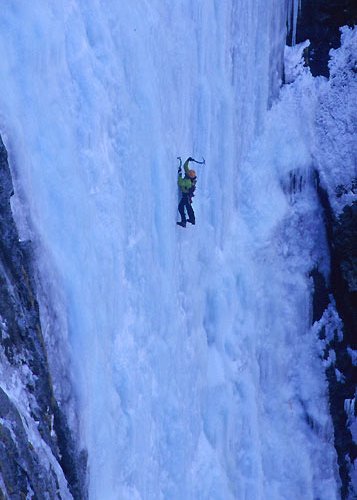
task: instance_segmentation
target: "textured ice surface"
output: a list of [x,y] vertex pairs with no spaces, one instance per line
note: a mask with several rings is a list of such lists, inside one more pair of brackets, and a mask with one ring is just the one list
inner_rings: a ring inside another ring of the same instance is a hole
[[[283,1],[181,1],[123,2],[22,0],[2,7],[0,45],[1,75],[0,118],[17,183],[17,210],[24,234],[38,241],[38,257],[44,280],[50,276],[50,290],[57,290],[57,315],[68,327],[74,382],[80,409],[81,437],[89,452],[90,497],[94,499],[230,499],[338,498],[332,424],[328,415],[326,383],[314,332],[310,328],[310,268],[317,263],[326,268],[325,244],[312,179],[311,142],[314,98],[311,76],[297,76],[302,81],[285,89],[268,114],[267,107],[277,96],[284,41],[286,12]],[[198,225],[184,230],[176,225],[176,155],[206,156],[206,167],[198,167],[198,188],[194,203]]]

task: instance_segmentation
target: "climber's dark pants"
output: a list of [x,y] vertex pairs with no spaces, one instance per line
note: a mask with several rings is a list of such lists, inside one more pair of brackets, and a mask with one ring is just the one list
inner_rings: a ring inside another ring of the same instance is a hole
[[191,204],[189,195],[184,193],[183,192],[181,200],[178,206],[178,210],[180,214],[181,218],[181,222],[186,222],[185,207],[190,221],[195,222],[195,215]]

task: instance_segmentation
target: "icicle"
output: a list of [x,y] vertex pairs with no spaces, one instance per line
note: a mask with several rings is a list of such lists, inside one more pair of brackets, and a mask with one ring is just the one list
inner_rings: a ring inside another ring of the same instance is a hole
[[297,24],[298,14],[300,6],[300,1],[302,0],[294,0],[293,13],[293,28],[292,45],[295,45],[296,43],[296,38]]
[[288,8],[287,23],[288,32],[289,34],[292,30],[292,43],[293,47],[296,43],[296,41],[297,23],[299,10],[301,9],[301,0],[289,0],[288,4]]
[[291,20],[292,2],[294,0],[288,0],[287,9],[287,32],[290,33],[291,29]]

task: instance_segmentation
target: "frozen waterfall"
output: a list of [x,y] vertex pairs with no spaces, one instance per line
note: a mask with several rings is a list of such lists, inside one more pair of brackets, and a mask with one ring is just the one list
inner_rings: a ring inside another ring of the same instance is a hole
[[[24,237],[35,241],[43,291],[42,306],[50,301],[61,330],[62,342],[68,344],[71,377],[76,394],[81,442],[88,450],[90,500],[146,499],[280,499],[291,498],[338,498],[337,468],[324,372],[310,327],[311,282],[307,276],[316,259],[324,259],[324,238],[319,229],[320,214],[311,181],[308,121],[295,97],[287,94],[267,112],[279,92],[289,5],[282,0],[216,0],[88,1],[20,0],[2,5],[0,44],[2,87],[0,98],[0,124],[9,153],[17,188],[14,206]],[[198,167],[198,186],[194,203],[197,225],[185,230],[177,226],[176,156],[206,156],[206,167]],[[54,349],[50,355],[57,382],[61,386],[61,355]],[[301,189],[294,190],[289,180],[295,175],[301,179]]]

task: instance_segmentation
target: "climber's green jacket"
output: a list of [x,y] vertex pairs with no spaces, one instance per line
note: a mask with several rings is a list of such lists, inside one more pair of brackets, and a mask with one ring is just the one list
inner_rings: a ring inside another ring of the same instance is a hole
[[182,193],[187,194],[193,189],[196,183],[195,181],[188,177],[189,170],[190,170],[188,166],[189,164],[189,160],[186,160],[184,164],[184,169],[186,176],[182,179],[180,172],[178,175],[178,185],[181,189]]

